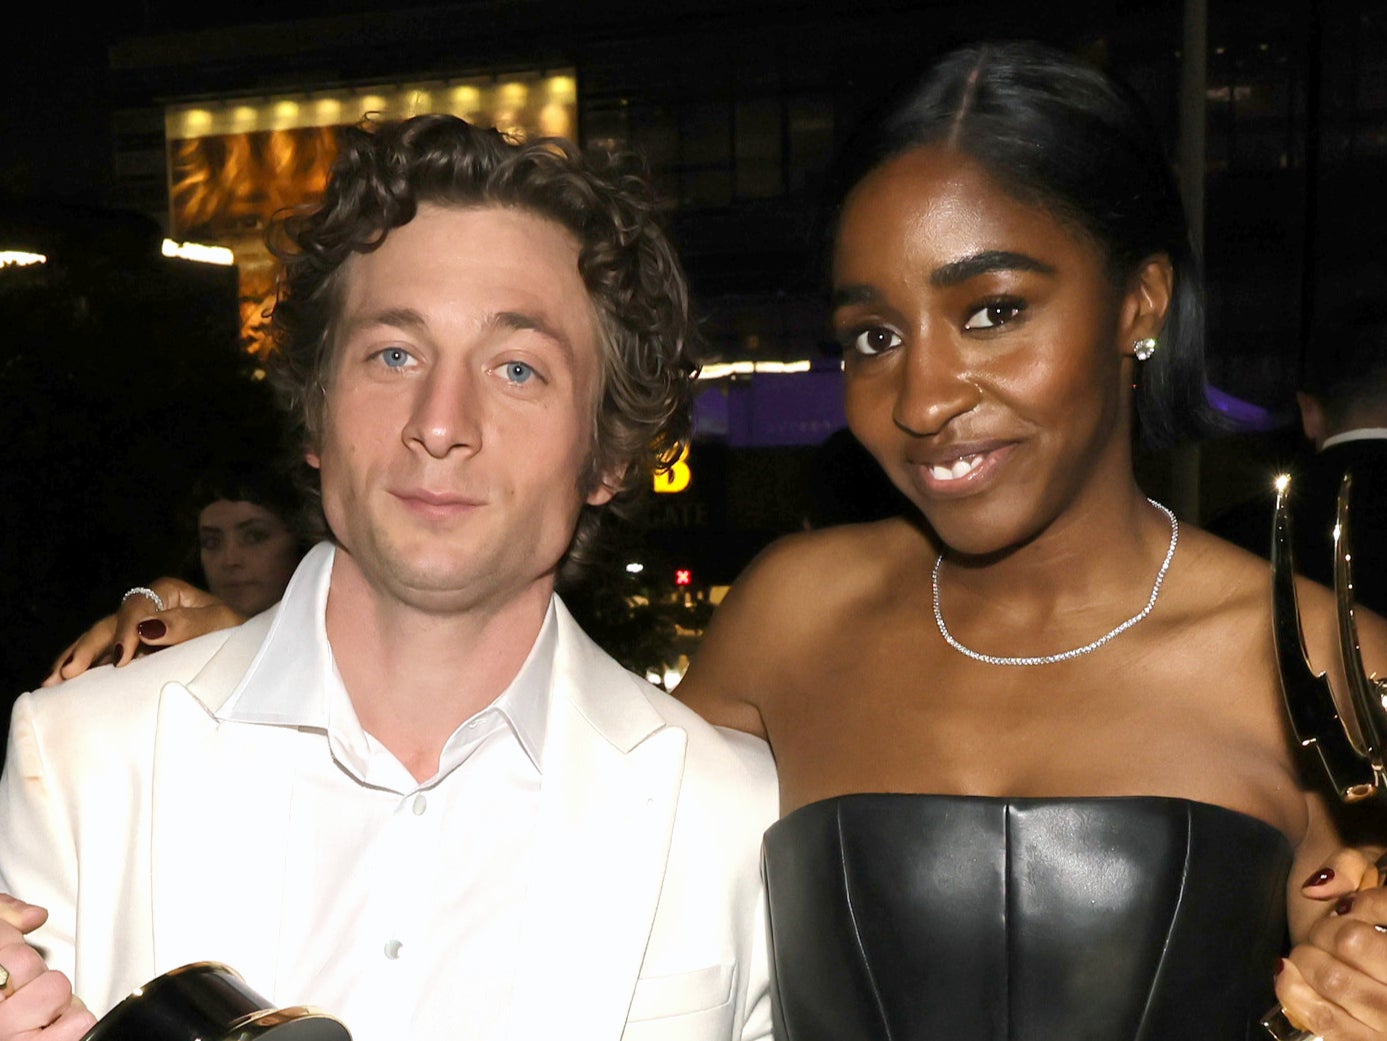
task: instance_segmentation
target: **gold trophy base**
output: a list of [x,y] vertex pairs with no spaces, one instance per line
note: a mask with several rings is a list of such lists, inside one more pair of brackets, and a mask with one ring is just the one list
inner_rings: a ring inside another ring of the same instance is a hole
[[342,1023],[315,1009],[300,1007],[278,1010],[248,986],[235,971],[220,963],[202,962],[175,969],[140,988],[104,1016],[81,1041],[352,1041]]
[[1292,1023],[1282,1008],[1278,1006],[1261,1019],[1261,1024],[1275,1041],[1323,1041],[1319,1036]]

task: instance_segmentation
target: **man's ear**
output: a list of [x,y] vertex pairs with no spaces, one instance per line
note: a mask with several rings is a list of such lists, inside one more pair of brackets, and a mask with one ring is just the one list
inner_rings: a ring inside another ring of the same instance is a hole
[[1167,254],[1159,253],[1145,259],[1131,278],[1122,308],[1119,349],[1122,354],[1131,354],[1134,342],[1149,338],[1158,339],[1164,327],[1173,297],[1174,279],[1173,266]]
[[588,494],[585,501],[587,505],[600,506],[610,502],[621,489],[621,484],[627,468],[623,467],[617,470],[600,475],[595,486]]
[[1328,434],[1328,425],[1323,406],[1317,397],[1305,392],[1296,392],[1296,398],[1301,417],[1303,431],[1307,439],[1313,443],[1318,451]]

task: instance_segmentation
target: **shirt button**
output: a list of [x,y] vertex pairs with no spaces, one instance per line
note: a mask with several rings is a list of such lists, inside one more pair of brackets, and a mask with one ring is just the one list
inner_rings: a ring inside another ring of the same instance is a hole
[[384,950],[385,956],[389,959],[394,960],[398,959],[403,945],[401,941],[392,939],[385,944]]
[[412,803],[412,811],[415,816],[421,816],[427,811],[427,800],[422,793],[416,795]]

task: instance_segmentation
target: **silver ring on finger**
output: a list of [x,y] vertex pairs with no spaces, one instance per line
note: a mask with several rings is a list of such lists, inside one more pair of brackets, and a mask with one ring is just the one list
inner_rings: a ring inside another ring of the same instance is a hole
[[157,612],[162,612],[166,610],[166,605],[164,600],[155,591],[150,588],[142,586],[131,587],[122,597],[121,602],[122,605],[131,597],[136,595],[143,596],[152,601]]

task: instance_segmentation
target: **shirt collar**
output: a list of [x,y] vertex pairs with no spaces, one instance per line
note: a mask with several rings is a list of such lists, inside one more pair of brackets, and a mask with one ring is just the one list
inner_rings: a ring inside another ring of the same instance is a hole
[[[217,713],[219,721],[285,726],[321,731],[329,736],[335,751],[344,751],[351,760],[375,742],[366,740],[339,674],[326,632],[325,611],[336,547],[325,541],[308,552],[290,581],[267,636],[246,674]],[[542,759],[557,637],[556,599],[551,599],[540,633],[516,676],[496,700],[472,718],[498,713],[515,735],[530,761],[542,774]],[[449,753],[466,747],[466,722],[450,737],[444,752],[441,774],[457,764]]]
[[1347,431],[1325,438],[1320,447],[1320,452],[1334,445],[1355,441],[1383,439],[1387,439],[1387,428],[1360,428]]

